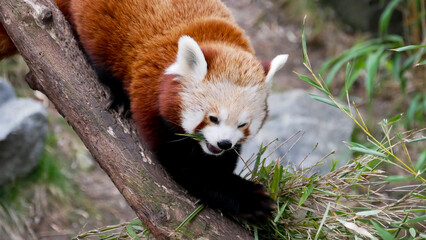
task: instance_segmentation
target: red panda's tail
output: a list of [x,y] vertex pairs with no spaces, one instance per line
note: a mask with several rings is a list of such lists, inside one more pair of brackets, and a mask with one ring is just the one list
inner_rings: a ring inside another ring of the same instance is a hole
[[[15,54],[17,53],[17,50],[1,24],[0,25],[0,60]],[[70,1],[72,0],[55,0],[59,8],[62,12],[68,21],[70,19],[69,16],[69,9]]]

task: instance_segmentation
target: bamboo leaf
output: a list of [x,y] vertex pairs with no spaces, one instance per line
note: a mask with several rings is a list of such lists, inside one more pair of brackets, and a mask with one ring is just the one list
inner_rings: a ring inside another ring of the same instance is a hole
[[422,222],[426,221],[426,215],[423,215],[409,220],[405,222],[407,223],[405,224],[411,224],[415,223]]
[[258,229],[256,226],[253,227],[254,231],[254,238],[255,240],[259,240]]
[[403,182],[416,180],[417,179],[413,176],[389,176],[383,179],[383,180],[387,182]]
[[349,149],[355,152],[358,152],[370,155],[386,158],[387,156],[383,153],[370,149],[361,148],[357,147],[349,147]]
[[380,45],[374,44],[375,45],[368,46],[364,48],[356,48],[350,49],[352,50],[346,54],[348,55],[343,55],[330,70],[327,75],[326,82],[327,86],[331,86],[330,85],[338,71],[342,68],[344,64],[351,60],[358,58],[364,55],[374,51],[380,48]]
[[371,239],[372,240],[377,240],[369,231],[364,228],[358,226],[354,223],[343,221],[345,220],[337,219],[338,221],[348,229],[349,229],[363,236],[365,236]]
[[189,137],[197,141],[201,141],[206,139],[205,138],[202,134],[184,134],[176,133],[176,135],[180,136]]
[[278,213],[274,220],[275,223],[279,221],[277,220],[279,220],[281,216],[284,212],[289,202],[287,200],[286,203],[282,206],[281,207],[279,214]]
[[256,159],[253,169],[252,180],[257,177],[259,168],[262,155],[264,154],[267,149],[267,146],[263,147],[263,143],[262,143],[256,157]]
[[136,233],[132,228],[132,225],[127,225],[126,228],[126,230],[128,234],[131,238],[136,240],[140,240],[140,239]]
[[416,193],[411,193],[412,196],[422,199],[425,199],[426,201],[426,196]]
[[420,155],[418,158],[416,163],[415,166],[416,171],[418,171],[422,168],[426,166],[426,150],[424,150]]
[[416,237],[416,230],[414,228],[410,228],[409,231],[410,235],[414,238]]
[[345,92],[346,94],[349,90],[349,89],[353,83],[354,82],[350,82],[353,70],[353,68],[349,62],[347,64],[345,75]]
[[[309,94],[312,98],[318,101],[329,105],[334,107],[339,108],[332,100],[316,95],[312,94]],[[346,107],[342,106],[343,109],[347,112],[349,112],[349,109]]]
[[387,6],[384,12],[381,14],[379,22],[379,31],[383,37],[384,36],[387,35],[388,28],[391,16],[394,10],[401,0],[392,0]]
[[401,114],[399,114],[391,118],[387,123],[387,125],[390,125],[398,121],[402,118],[403,114],[402,112]]
[[305,25],[307,16],[305,16],[303,20],[302,29],[302,44],[303,58],[303,62],[308,65],[308,59],[306,42],[305,31]]
[[422,137],[414,139],[408,141],[408,143],[410,143],[424,141],[426,140],[426,137]]
[[366,82],[366,90],[368,98],[371,100],[373,94],[373,90],[376,76],[379,70],[380,65],[381,61],[383,55],[382,54],[385,49],[383,48],[385,47],[380,47],[375,53],[371,55],[367,58],[366,69],[367,73]]
[[304,203],[312,192],[314,188],[315,187],[311,184],[310,184],[306,187],[305,187],[301,198],[300,199],[298,206],[298,208]]
[[324,93],[324,94],[329,95],[329,92],[322,87],[317,83],[307,76],[297,73],[296,73],[299,78],[305,82],[313,86]]
[[270,191],[271,197],[272,199],[276,200],[279,194],[278,195],[279,188],[279,184],[281,180],[282,177],[283,167],[282,165],[275,165],[274,174],[272,181],[272,183],[270,187]]
[[376,222],[372,221],[372,223],[380,237],[383,239],[390,240],[396,240],[393,235],[388,232],[388,231],[384,229],[378,224]]
[[423,48],[426,48],[426,45],[406,45],[408,46],[399,47],[401,48],[391,49],[393,51],[400,52],[412,50]]
[[426,59],[422,61],[417,64],[416,65],[416,66],[425,65],[426,63]]
[[379,209],[377,210],[373,210],[367,211],[357,212],[356,215],[359,216],[367,216],[376,215],[382,212],[383,211]]

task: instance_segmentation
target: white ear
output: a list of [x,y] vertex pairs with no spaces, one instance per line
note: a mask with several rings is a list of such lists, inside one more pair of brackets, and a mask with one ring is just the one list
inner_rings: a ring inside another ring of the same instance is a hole
[[176,61],[166,69],[165,74],[173,74],[185,77],[188,77],[196,81],[201,81],[205,76],[207,72],[207,63],[205,59],[204,55],[199,46],[195,41],[195,40],[188,36],[182,36],[179,40],[178,45],[178,49]]
[[274,76],[276,72],[282,68],[286,62],[288,58],[288,54],[284,54],[276,56],[272,61],[271,61],[268,73],[267,73],[265,82],[268,84],[270,84],[273,82],[271,81]]

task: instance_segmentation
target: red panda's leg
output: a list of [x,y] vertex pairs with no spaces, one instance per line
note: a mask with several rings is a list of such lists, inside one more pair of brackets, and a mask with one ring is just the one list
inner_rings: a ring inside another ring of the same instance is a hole
[[255,224],[263,222],[271,218],[272,212],[275,207],[275,203],[269,196],[265,188],[261,185],[244,179],[231,173],[218,172],[214,174],[206,174],[207,169],[197,169],[200,171],[187,173],[186,174],[184,183],[179,181],[192,195],[200,198],[203,202],[212,207],[220,209],[226,214],[239,217]]
[[[235,146],[234,150],[224,152],[221,156],[208,155],[204,153],[199,144],[195,140],[177,135],[173,130],[171,130],[160,135],[161,142],[160,142],[156,157],[174,179],[193,195],[199,198],[204,202],[212,207],[221,209],[225,213],[242,218],[254,223],[259,223],[271,218],[272,212],[274,208],[274,201],[270,198],[262,185],[251,182],[233,174],[238,157],[239,146]],[[167,124],[165,124],[163,130],[167,128]]]
[[0,60],[15,54],[17,53],[17,49],[15,47],[13,43],[7,34],[5,30],[1,24],[0,25]]
[[129,118],[131,114],[130,109],[130,100],[129,96],[125,90],[122,82],[115,78],[111,72],[105,67],[99,67],[92,63],[92,67],[93,66],[97,74],[98,78],[100,82],[108,87],[110,91],[110,97],[108,107],[109,109],[113,109],[122,115]]

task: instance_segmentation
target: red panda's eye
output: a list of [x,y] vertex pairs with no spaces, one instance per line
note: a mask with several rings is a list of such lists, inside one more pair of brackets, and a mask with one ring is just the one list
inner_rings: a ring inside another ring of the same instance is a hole
[[213,123],[218,124],[219,122],[218,118],[213,116],[209,116],[209,120]]
[[237,128],[241,128],[247,125],[247,123],[244,123],[237,126],[239,127]]

